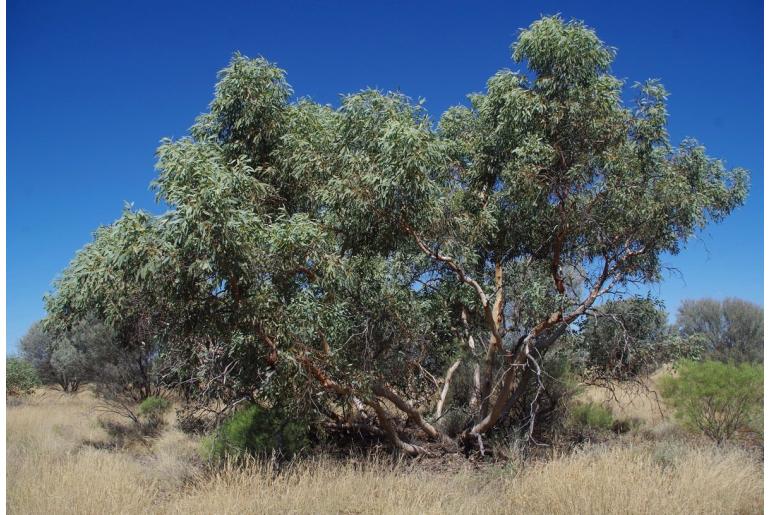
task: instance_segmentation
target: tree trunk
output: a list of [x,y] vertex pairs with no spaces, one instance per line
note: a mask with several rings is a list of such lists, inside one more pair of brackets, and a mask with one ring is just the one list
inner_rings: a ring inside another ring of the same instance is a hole
[[379,402],[375,401],[367,403],[374,409],[381,427],[395,448],[413,457],[423,454],[428,453],[424,448],[405,442],[399,437],[395,429],[389,416]]
[[483,374],[481,381],[479,395],[481,408],[479,412],[479,419],[484,418],[487,414],[489,410],[489,404],[492,387],[492,382],[495,371],[495,358],[498,351],[502,350],[503,344],[504,317],[503,312],[505,302],[503,288],[503,273],[502,266],[498,260],[495,264],[495,301],[492,310],[492,319],[487,321],[492,326],[489,328],[491,333],[489,345],[483,361]]
[[412,406],[407,402],[402,399],[394,392],[382,384],[375,384],[372,391],[378,396],[389,400],[400,410],[407,414],[407,416],[431,438],[447,442],[449,441],[448,437],[438,430],[424,419],[420,413]]
[[457,360],[450,367],[447,372],[444,383],[436,409],[436,415],[435,413],[436,420],[442,416],[443,406],[450,387],[452,377],[455,372],[461,363],[461,360]]
[[513,389],[518,383],[516,380],[518,376],[523,376],[522,369],[527,361],[526,353],[522,350],[517,353],[515,358],[506,363],[507,367],[506,371],[503,376],[499,393],[495,402],[491,407],[490,411],[470,430],[470,435],[476,435],[484,433],[493,427],[497,422],[502,414],[510,396],[512,395]]
[[[481,381],[480,372],[480,367],[478,362],[475,362],[473,370],[473,383],[469,405],[471,413],[475,413],[479,406],[480,402],[480,385]],[[468,320],[468,311],[464,304],[461,311],[461,317],[463,325],[465,329],[468,346],[472,355],[474,355],[476,347],[474,338],[470,330],[470,326]]]

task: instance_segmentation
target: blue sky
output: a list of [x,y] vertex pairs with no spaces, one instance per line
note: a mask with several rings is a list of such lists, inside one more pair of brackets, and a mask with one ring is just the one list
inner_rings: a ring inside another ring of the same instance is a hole
[[683,298],[736,296],[763,304],[763,130],[762,5],[761,1],[661,2],[436,2],[276,2],[271,6],[253,2],[108,2],[8,0],[7,11],[7,345],[10,353],[31,323],[44,315],[42,298],[76,250],[88,242],[94,229],[119,217],[124,201],[159,212],[148,186],[154,175],[154,152],[161,137],[182,137],[211,99],[217,71],[225,66],[234,50],[250,56],[262,55],[285,69],[297,95],[336,105],[340,94],[371,87],[400,90],[414,98],[425,97],[428,110],[436,117],[450,105],[465,102],[465,94],[483,89],[486,79],[501,67],[512,67],[509,46],[518,32],[542,14],[560,13],[566,18],[579,18],[596,29],[601,39],[619,50],[612,72],[632,83],[653,77],[660,78],[670,92],[670,132],[675,142],[691,135],[706,145],[710,155],[752,170],[752,188],[748,202],[722,225],[710,227],[681,254],[665,260],[680,271],[653,288],[673,312]]

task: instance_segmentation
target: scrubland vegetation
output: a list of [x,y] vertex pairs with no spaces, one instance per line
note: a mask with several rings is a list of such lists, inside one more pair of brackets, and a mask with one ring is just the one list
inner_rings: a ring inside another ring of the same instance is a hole
[[236,55],[220,75],[209,111],[197,118],[188,138],[164,141],[158,151],[156,195],[169,209],[160,216],[127,208],[117,221],[94,232],[94,240],[77,253],[45,299],[47,315],[24,338],[8,408],[8,507],[12,513],[407,513],[757,513],[762,505],[762,308],[740,300],[693,300],[682,305],[673,325],[660,301],[637,292],[662,278],[666,256],[677,253],[708,224],[722,220],[745,201],[749,174],[709,156],[696,141],[669,142],[665,88],[655,79],[636,86],[636,101],[625,103],[624,83],[610,73],[615,51],[582,23],[546,16],[521,32],[511,54],[523,71],[500,70],[465,106],[451,107],[436,123],[405,95],[368,90],[343,97],[339,109],[294,97],[283,70],[264,59]]
[[584,392],[598,404],[609,406],[616,417],[634,415],[641,424],[622,436],[525,460],[518,450],[510,449],[507,459],[487,464],[461,459],[437,462],[395,458],[387,452],[343,460],[327,456],[306,457],[280,467],[268,461],[250,461],[209,466],[201,458],[201,438],[182,433],[176,426],[173,411],[166,414],[166,424],[159,434],[118,444],[96,420],[105,417],[94,409],[99,402],[88,387],[71,396],[43,389],[7,408],[7,510],[12,514],[199,513],[556,513],[761,513],[763,498],[762,450],[746,443],[715,446],[678,426],[667,414],[663,418],[650,397],[618,393],[619,401],[605,402],[597,391]]

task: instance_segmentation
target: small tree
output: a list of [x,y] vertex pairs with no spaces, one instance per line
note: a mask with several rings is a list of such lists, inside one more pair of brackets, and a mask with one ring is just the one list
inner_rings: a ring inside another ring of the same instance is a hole
[[26,360],[34,366],[43,382],[58,385],[64,392],[71,393],[78,391],[80,385],[87,381],[93,380],[96,375],[102,372],[112,356],[111,344],[113,337],[110,331],[98,320],[90,316],[79,321],[66,331],[55,333],[47,331],[43,321],[36,322],[21,340],[20,344],[22,353]]
[[23,356],[36,370],[43,383],[58,385],[65,392],[72,393],[76,392],[83,381],[87,380],[91,369],[91,364],[85,347],[73,342],[65,336],[58,338],[46,331],[42,322],[37,322],[30,327],[27,333],[21,340],[20,345]]
[[764,315],[762,307],[741,299],[730,298],[720,301],[711,299],[685,300],[679,308],[676,325],[683,337],[697,335],[705,339],[706,347],[709,357],[724,361],[763,362],[764,332]]
[[122,346],[119,334],[93,314],[87,314],[83,317],[66,326],[54,324],[49,320],[39,321],[32,325],[20,343],[22,354],[27,361],[33,365],[44,383],[58,385],[64,392],[75,393],[84,382],[92,382],[103,396],[125,395],[131,403],[139,401],[157,393],[157,382],[154,377],[153,362],[154,354],[152,345]]
[[89,378],[92,364],[89,359],[85,350],[77,347],[67,340],[62,340],[54,349],[51,355],[51,364],[57,375],[57,382],[64,392],[73,393],[77,392],[81,384]]
[[6,391],[8,396],[15,396],[29,394],[41,383],[34,366],[26,360],[19,358],[8,358],[6,364]]
[[54,344],[53,339],[50,334],[46,332],[41,321],[38,321],[33,324],[21,339],[19,343],[21,354],[25,361],[32,365],[43,383],[52,383],[56,382],[56,373],[51,363],[51,356]]
[[687,426],[703,433],[717,443],[721,443],[733,436],[737,430],[748,425],[753,417],[762,410],[763,396],[763,369],[762,365],[742,364],[728,364],[716,361],[695,362],[685,361],[678,366],[675,376],[664,378],[661,384],[663,397],[675,410],[676,416]]

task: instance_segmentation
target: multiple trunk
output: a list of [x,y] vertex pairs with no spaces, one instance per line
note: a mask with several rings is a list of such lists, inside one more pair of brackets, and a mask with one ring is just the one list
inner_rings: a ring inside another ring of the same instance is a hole
[[[497,425],[527,389],[528,382],[537,377],[540,386],[540,367],[538,359],[566,330],[569,325],[583,313],[620,278],[619,270],[625,260],[641,251],[630,251],[612,260],[605,257],[604,266],[584,299],[570,312],[555,311],[528,331],[509,351],[504,348],[503,341],[506,330],[505,319],[504,268],[501,262],[496,262],[494,269],[494,292],[492,301],[480,284],[468,275],[453,258],[431,250],[414,231],[406,228],[423,252],[455,273],[460,282],[469,286],[476,292],[484,316],[485,326],[489,333],[489,342],[480,363],[474,364],[474,391],[467,406],[477,416],[459,437],[459,441],[454,441],[424,418],[421,412],[382,381],[374,383],[369,394],[335,382],[311,357],[313,353],[305,349],[297,360],[325,389],[347,399],[354,407],[354,412],[362,414],[366,407],[374,411],[379,427],[395,448],[410,455],[416,455],[426,452],[424,448],[405,441],[396,430],[391,413],[385,407],[385,400],[399,411],[430,440],[445,446],[450,445],[457,449],[462,442],[483,445],[481,437]],[[436,420],[443,416],[452,379],[462,362],[456,359],[447,370],[435,410]],[[561,293],[565,289],[557,257],[552,269],[555,288]],[[468,345],[473,352],[477,346],[469,330],[467,309],[461,313]],[[329,354],[328,342],[323,338],[323,354]],[[274,343],[266,338],[267,347],[274,348]]]

